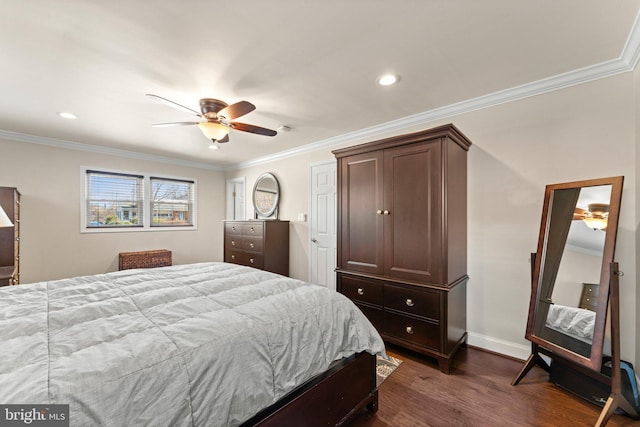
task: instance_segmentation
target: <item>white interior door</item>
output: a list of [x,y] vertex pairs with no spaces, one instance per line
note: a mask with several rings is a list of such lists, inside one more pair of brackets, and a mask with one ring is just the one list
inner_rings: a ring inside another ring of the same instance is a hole
[[226,220],[245,220],[245,177],[227,180],[226,199]]
[[310,282],[328,287],[335,290],[336,240],[336,161],[312,164],[310,168],[310,248],[309,252],[310,256]]

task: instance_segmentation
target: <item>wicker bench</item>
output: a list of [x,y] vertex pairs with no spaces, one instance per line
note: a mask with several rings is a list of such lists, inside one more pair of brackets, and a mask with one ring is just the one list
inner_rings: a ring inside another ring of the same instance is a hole
[[119,253],[119,270],[122,270],[138,268],[149,268],[171,266],[172,264],[172,253],[170,250],[160,249],[162,250],[157,250],[133,252],[125,252]]

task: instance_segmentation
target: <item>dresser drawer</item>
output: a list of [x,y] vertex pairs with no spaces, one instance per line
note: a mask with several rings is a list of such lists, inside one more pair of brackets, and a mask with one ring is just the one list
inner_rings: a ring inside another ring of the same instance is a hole
[[240,223],[231,222],[227,222],[226,224],[225,222],[225,234],[228,235],[241,235],[243,231],[244,224]]
[[225,253],[225,257],[224,261],[241,265],[250,266],[255,268],[264,269],[264,258],[262,254],[253,253],[249,253],[239,250],[240,251],[232,250],[227,250]]
[[248,237],[244,236],[242,245],[243,249],[249,251],[262,252],[264,246],[262,237]]
[[225,236],[225,248],[230,249],[242,249],[243,243],[243,237],[240,235],[234,235],[233,234]]
[[260,222],[254,222],[252,223],[244,224],[242,234],[245,236],[258,236],[262,237],[263,235],[263,224]]
[[384,321],[383,332],[388,335],[439,351],[440,349],[440,328],[439,323],[416,319],[412,317],[384,311]]
[[340,281],[341,285],[340,292],[352,300],[364,302],[381,306],[383,304],[382,293],[382,285],[381,283],[360,278],[352,277],[342,275]]
[[385,307],[418,316],[436,319],[440,319],[440,292],[435,290],[427,289],[420,289],[384,284],[384,295]]
[[598,305],[599,284],[595,284],[583,283],[583,289],[581,295],[579,304],[579,308],[595,311]]

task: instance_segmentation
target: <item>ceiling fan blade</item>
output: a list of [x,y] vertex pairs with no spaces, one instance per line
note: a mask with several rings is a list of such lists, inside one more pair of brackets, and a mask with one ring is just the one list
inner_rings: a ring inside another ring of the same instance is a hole
[[242,123],[236,122],[231,122],[230,125],[233,129],[256,134],[267,136],[274,136],[278,133],[273,130],[257,126],[249,124]]
[[202,117],[201,113],[197,111],[172,101],[154,94],[146,94],[146,96],[154,98],[172,107],[189,113],[194,114],[199,117]]
[[218,112],[218,117],[222,116],[226,119],[231,120],[243,116],[256,109],[254,105],[247,101],[241,101],[236,103],[229,105]]
[[157,127],[168,127],[179,126],[196,125],[202,122],[170,122],[168,123],[161,123],[153,124],[150,126]]
[[589,212],[587,210],[580,208],[576,207],[574,211],[573,218],[573,220],[582,220],[587,216]]

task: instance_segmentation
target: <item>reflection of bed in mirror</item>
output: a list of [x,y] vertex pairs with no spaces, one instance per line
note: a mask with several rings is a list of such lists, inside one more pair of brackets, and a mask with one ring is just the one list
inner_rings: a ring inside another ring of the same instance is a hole
[[545,324],[546,328],[542,332],[541,337],[550,341],[557,343],[570,350],[578,354],[588,357],[591,351],[593,336],[595,318],[596,312],[580,308],[561,305],[551,304],[548,313]]

